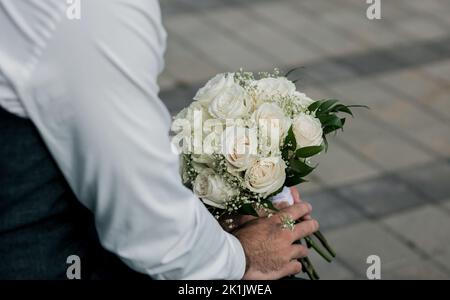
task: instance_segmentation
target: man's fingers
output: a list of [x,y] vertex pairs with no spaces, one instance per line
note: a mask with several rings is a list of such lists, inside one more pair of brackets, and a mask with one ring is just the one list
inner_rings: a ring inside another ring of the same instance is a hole
[[296,204],[282,210],[279,214],[282,215],[289,215],[293,220],[297,220],[306,215],[310,214],[312,210],[312,206],[309,203],[303,202],[302,203]]
[[295,225],[293,232],[293,238],[294,240],[298,240],[305,237],[310,235],[317,231],[319,229],[319,225],[317,221],[313,219],[309,220],[303,221]]
[[291,258],[294,259],[302,258],[308,256],[308,248],[305,246],[297,244],[293,244],[295,245],[292,245],[292,249]]
[[275,205],[276,208],[280,210],[284,209],[289,207],[291,205],[288,202],[284,201],[282,202],[280,202]]
[[302,268],[302,267],[301,263],[296,260],[292,260],[280,270],[281,274],[281,278],[288,276],[297,274],[301,272]]
[[290,187],[290,190],[295,204],[296,203],[300,203],[301,201],[299,193],[296,187],[294,186],[292,187]]
[[[294,201],[294,205],[295,204],[303,202],[301,199],[298,189],[294,186],[295,187],[290,187],[291,193],[293,197]],[[310,215],[307,215],[302,218],[305,220],[310,220],[312,219]]]
[[311,220],[312,218],[310,214],[306,215],[303,217],[303,220]]
[[258,218],[257,217],[249,215],[241,215],[243,216],[238,216],[236,219],[236,224],[238,227],[244,225],[246,223],[254,220]]

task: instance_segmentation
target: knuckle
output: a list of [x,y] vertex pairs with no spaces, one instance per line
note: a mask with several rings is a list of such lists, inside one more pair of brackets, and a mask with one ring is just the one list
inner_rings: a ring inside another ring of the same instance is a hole
[[298,246],[294,251],[293,255],[298,258],[304,257],[307,256],[308,252],[308,251],[307,247],[306,247],[302,245],[298,245]]
[[307,202],[303,202],[298,204],[299,205],[299,209],[303,212],[307,212],[309,209],[310,204],[307,203]]
[[289,230],[290,231],[286,230],[282,230],[282,236],[283,240],[290,242],[291,240],[295,239],[294,233],[293,232]]
[[293,266],[293,270],[296,275],[297,273],[301,272],[302,268],[302,266],[300,262],[296,261]]
[[305,214],[310,213],[312,211],[312,207],[310,203],[306,202],[303,202],[299,204],[301,206],[302,210]]
[[269,223],[274,224],[280,224],[281,222],[282,217],[286,214],[282,212],[279,212],[267,218],[265,219],[267,219]]
[[298,234],[302,237],[308,236],[309,235],[315,231],[314,229],[315,227],[314,223],[311,221],[305,221],[297,225],[298,227]]
[[310,214],[312,210],[312,205],[307,202],[302,202],[301,205],[303,206],[302,211],[302,215],[306,215]]
[[295,203],[297,204],[293,204],[290,208],[287,209],[291,209],[294,212],[299,212],[302,208],[302,204],[300,203]]
[[302,256],[305,257],[309,255],[309,249],[305,246],[303,246],[303,249]]
[[308,233],[312,233],[314,230],[315,226],[313,221],[307,221],[307,231]]
[[319,228],[319,224],[317,220],[313,219],[312,218],[309,222],[311,223],[311,231],[314,232],[318,230]]
[[301,231],[301,235],[302,237],[306,237],[306,236],[310,235],[310,229],[309,231],[308,225],[304,224],[304,225]]
[[312,212],[312,208],[313,209],[311,204],[307,202],[303,202],[306,204],[308,212]]
[[309,220],[311,221],[307,221],[307,230],[309,234],[310,234],[316,231],[316,226],[317,228],[316,224],[317,222],[313,220]]

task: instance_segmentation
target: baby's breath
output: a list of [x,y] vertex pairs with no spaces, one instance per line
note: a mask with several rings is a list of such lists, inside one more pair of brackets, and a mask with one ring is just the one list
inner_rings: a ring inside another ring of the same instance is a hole
[[274,68],[273,72],[258,72],[258,76],[260,79],[267,78],[275,78],[280,77],[280,70],[278,68]]
[[272,100],[279,105],[286,115],[292,118],[303,112],[307,112],[307,107],[305,107],[300,104],[298,100],[295,96],[279,96],[272,99]]
[[182,159],[182,176],[183,184],[189,185],[193,183],[195,180],[198,174],[198,173],[192,164],[192,158],[190,154],[183,154]]
[[237,83],[245,89],[249,88],[249,85],[255,80],[254,76],[252,72],[247,72],[245,71],[241,68],[239,71],[239,72],[234,73],[234,78],[236,83]]

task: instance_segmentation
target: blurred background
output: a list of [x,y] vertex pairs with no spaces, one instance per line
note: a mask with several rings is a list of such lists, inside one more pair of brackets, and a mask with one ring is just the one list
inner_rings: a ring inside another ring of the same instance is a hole
[[337,98],[348,104],[367,104],[372,110],[357,110],[356,117],[347,124],[345,133],[331,139],[329,152],[321,157],[319,166],[309,182],[299,186],[302,197],[313,204],[315,217],[319,219],[322,230],[338,253],[337,260],[330,265],[315,255],[312,259],[323,279],[366,279],[367,260],[368,255],[378,255],[381,260],[381,279],[450,279],[450,0],[381,0],[381,20],[369,20],[366,15],[369,4],[362,0],[161,0],[164,21],[168,34],[168,46],[165,71],[160,78],[161,97],[173,115],[189,104],[197,89],[216,73],[239,70],[240,66],[249,71],[269,71],[276,67],[286,71],[294,67],[303,67],[291,77],[298,79],[298,89],[315,99]]

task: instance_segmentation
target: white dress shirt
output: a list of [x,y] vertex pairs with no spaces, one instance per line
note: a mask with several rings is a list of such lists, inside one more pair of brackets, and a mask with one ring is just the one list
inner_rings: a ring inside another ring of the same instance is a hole
[[180,183],[178,157],[171,152],[169,136],[171,117],[158,96],[157,76],[162,71],[166,34],[162,26],[159,4],[153,0],[81,0],[81,20],[71,20],[65,15],[69,4],[64,0],[0,0],[0,106],[15,114],[32,120],[78,199],[94,213],[98,232],[103,246],[116,254],[131,268],[161,279],[241,279],[245,268],[245,256],[240,242],[233,236],[223,231],[214,218],[193,194]]

